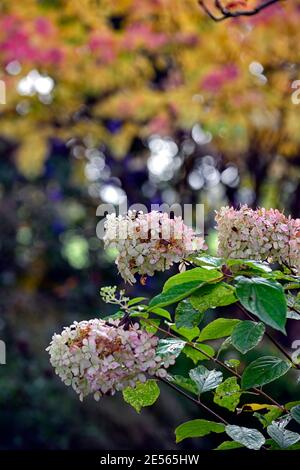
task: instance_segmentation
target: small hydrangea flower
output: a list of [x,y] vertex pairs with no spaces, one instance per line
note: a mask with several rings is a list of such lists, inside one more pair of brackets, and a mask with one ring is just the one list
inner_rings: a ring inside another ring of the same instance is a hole
[[100,319],[93,319],[88,321],[75,322],[69,327],[65,327],[61,334],[55,334],[47,350],[50,355],[50,361],[56,372],[65,384],[72,387],[79,396],[80,400],[90,394],[94,394],[94,399],[99,400],[102,395],[107,394],[113,395],[116,391],[120,391],[129,386],[134,387],[137,381],[146,382],[146,375],[162,377],[166,377],[166,368],[175,363],[175,358],[171,356],[163,361],[161,357],[156,354],[156,349],[158,338],[141,329],[138,324],[130,325],[127,330],[115,320],[109,320],[109,324]]
[[145,214],[140,212],[138,213],[129,211],[126,216],[117,216],[113,214],[108,215],[105,225],[106,231],[104,237],[105,248],[117,248],[118,254],[116,261],[120,274],[126,282],[132,283],[136,282],[135,275],[139,274],[143,276],[151,276],[157,271],[163,271],[170,268],[175,263],[179,263],[186,257],[192,253],[206,248],[203,237],[198,237],[192,229],[185,225],[181,217],[177,217],[170,219],[167,214],[154,211]]
[[300,271],[300,256],[299,252],[300,244],[300,219],[293,219],[274,209],[267,210],[263,208],[257,210],[253,210],[244,204],[238,211],[231,207],[223,207],[217,212],[216,216],[219,244],[218,251],[218,255],[225,258],[231,258],[264,260],[286,264]]

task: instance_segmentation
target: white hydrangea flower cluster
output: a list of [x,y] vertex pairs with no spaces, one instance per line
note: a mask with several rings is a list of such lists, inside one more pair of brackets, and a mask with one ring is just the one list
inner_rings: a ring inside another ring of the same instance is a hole
[[109,320],[109,324],[100,319],[93,319],[88,321],[75,322],[69,327],[65,327],[61,334],[55,334],[47,350],[50,355],[50,361],[56,372],[65,384],[72,387],[79,395],[80,400],[90,394],[94,394],[94,398],[98,400],[105,394],[113,395],[116,391],[120,391],[129,386],[134,387],[137,381],[146,382],[146,375],[163,377],[167,375],[166,368],[175,363],[175,358],[171,356],[164,360],[156,354],[156,349],[158,338],[141,329],[138,324],[130,325],[126,330],[119,320]]
[[203,237],[198,237],[192,229],[185,225],[181,217],[169,218],[168,214],[155,211],[146,214],[130,211],[125,216],[113,214],[108,215],[105,224],[105,230],[104,240],[105,248],[116,248],[119,253],[116,262],[120,274],[126,282],[132,283],[136,283],[135,274],[139,274],[143,276],[152,276],[157,271],[163,271],[170,268],[175,263],[179,263],[186,257],[196,251],[206,249],[205,243]]
[[300,271],[300,219],[293,219],[274,209],[267,210],[263,208],[257,210],[253,210],[244,204],[239,210],[229,207],[222,207],[216,214],[219,245],[218,250],[218,255],[225,258],[252,259],[283,263]]

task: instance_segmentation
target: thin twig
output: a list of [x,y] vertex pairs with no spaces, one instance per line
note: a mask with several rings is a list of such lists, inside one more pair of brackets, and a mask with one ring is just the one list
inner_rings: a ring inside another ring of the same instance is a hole
[[199,400],[198,400],[191,396],[181,389],[174,384],[163,378],[160,378],[160,380],[175,390],[186,398],[188,399],[198,406],[202,407],[204,409],[209,413],[222,422],[226,425],[230,424],[224,419]]

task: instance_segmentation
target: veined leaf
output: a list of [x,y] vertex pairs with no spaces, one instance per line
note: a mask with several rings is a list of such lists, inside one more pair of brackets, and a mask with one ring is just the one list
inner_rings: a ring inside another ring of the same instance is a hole
[[291,365],[285,361],[279,358],[272,356],[264,356],[249,364],[244,371],[242,376],[242,380],[241,384],[243,389],[248,389],[254,387],[259,387],[271,382],[275,380],[285,374],[290,369]]
[[176,357],[179,355],[186,344],[186,342],[182,340],[173,338],[168,338],[170,339],[160,339],[157,346],[156,351],[157,356],[159,356],[163,359],[164,359],[171,355],[171,356]]
[[166,292],[172,288],[178,286],[182,284],[194,282],[198,283],[199,287],[203,283],[216,281],[222,278],[223,274],[219,271],[214,269],[209,269],[202,267],[198,267],[189,270],[182,273],[177,274],[169,278],[164,285],[163,292]]
[[179,328],[183,327],[188,328],[192,328],[198,325],[203,317],[203,313],[193,307],[191,303],[190,299],[185,299],[179,303],[176,309],[175,314],[175,319],[176,327]]
[[144,383],[138,383],[134,388],[128,387],[123,390],[123,396],[124,400],[132,406],[139,413],[143,407],[150,406],[155,403],[159,396],[160,390],[155,380],[149,380]]
[[168,374],[167,379],[168,381],[175,384],[188,391],[196,395],[198,395],[198,389],[195,383],[189,378],[178,375],[172,375]]
[[203,341],[216,339],[228,336],[230,336],[234,328],[241,321],[237,319],[232,319],[218,318],[210,323],[205,327],[204,327],[199,336],[198,341]]
[[206,284],[201,287],[192,294],[190,298],[191,303],[193,307],[201,312],[205,312],[209,309],[213,309],[217,307],[226,306],[231,304],[237,301],[237,298],[233,290],[226,283],[221,282],[214,284]]
[[[210,360],[207,356],[213,357],[215,353],[214,349],[209,345],[203,344],[199,344],[195,343],[195,348],[190,347],[192,346],[186,345],[183,350],[183,353],[188,357],[196,364],[200,361],[206,360]],[[202,351],[207,354],[206,355],[201,352]]]
[[187,438],[202,437],[211,433],[211,432],[218,433],[223,433],[225,429],[224,424],[205,420],[203,419],[196,419],[182,424],[176,428],[175,432],[176,436],[176,443],[180,442]]
[[239,351],[244,354],[255,347],[259,343],[263,337],[265,331],[265,327],[263,323],[256,323],[251,321],[245,320],[236,325],[231,335],[232,345]]
[[239,448],[242,448],[245,447],[241,444],[237,442],[233,441],[225,441],[216,448],[213,450],[231,450]]
[[265,323],[273,328],[285,333],[285,327],[287,312],[287,305],[283,287],[278,282],[259,277],[251,278],[241,277],[237,277],[236,292],[237,296],[244,307]]
[[234,411],[239,403],[241,395],[240,387],[238,383],[236,377],[229,377],[222,383],[218,386],[215,392],[214,398],[214,402],[220,406],[226,408],[230,411]]
[[215,370],[209,370],[200,364],[197,368],[190,370],[189,374],[190,378],[194,381],[198,389],[198,393],[200,394],[214,389],[222,382],[223,378],[222,372]]
[[279,423],[273,423],[267,427],[267,431],[269,435],[280,447],[285,449],[291,446],[296,443],[300,440],[300,434],[285,429],[285,426]]
[[265,442],[265,438],[260,432],[255,429],[245,428],[247,427],[241,427],[233,425],[227,425],[225,428],[227,435],[237,442],[252,450],[259,450]]
[[294,420],[298,423],[300,424],[300,405],[298,405],[291,408],[291,415]]

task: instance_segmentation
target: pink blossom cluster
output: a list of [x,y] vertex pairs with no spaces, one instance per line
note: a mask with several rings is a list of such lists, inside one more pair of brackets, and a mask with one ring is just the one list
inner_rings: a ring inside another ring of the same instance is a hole
[[216,217],[219,243],[218,252],[219,256],[226,258],[252,259],[283,263],[300,271],[300,219],[293,219],[274,209],[267,210],[263,208],[253,210],[244,204],[239,210],[229,207],[223,207],[217,212]]
[[166,376],[166,368],[175,362],[175,358],[171,356],[163,359],[156,354],[156,349],[158,338],[141,329],[138,324],[130,325],[127,330],[117,321],[109,320],[109,324],[100,319],[93,319],[88,321],[75,322],[69,327],[65,327],[61,334],[55,334],[47,350],[50,355],[50,361],[56,372],[65,384],[72,387],[82,401],[84,397],[90,394],[94,394],[94,398],[98,400],[105,394],[113,395],[116,391],[120,391],[129,386],[134,387],[137,381],[146,382],[146,375]]
[[175,263],[181,262],[186,257],[192,253],[206,248],[203,237],[197,237],[195,233],[192,229],[185,225],[181,217],[175,217],[172,219],[165,213],[154,211],[149,213],[133,212],[129,211],[125,216],[113,214],[108,215],[105,225],[106,231],[104,237],[105,248],[116,248],[118,252],[116,263],[121,275],[126,282],[135,283],[135,274],[139,274],[143,276],[152,276],[155,271],[163,271],[169,268]]

